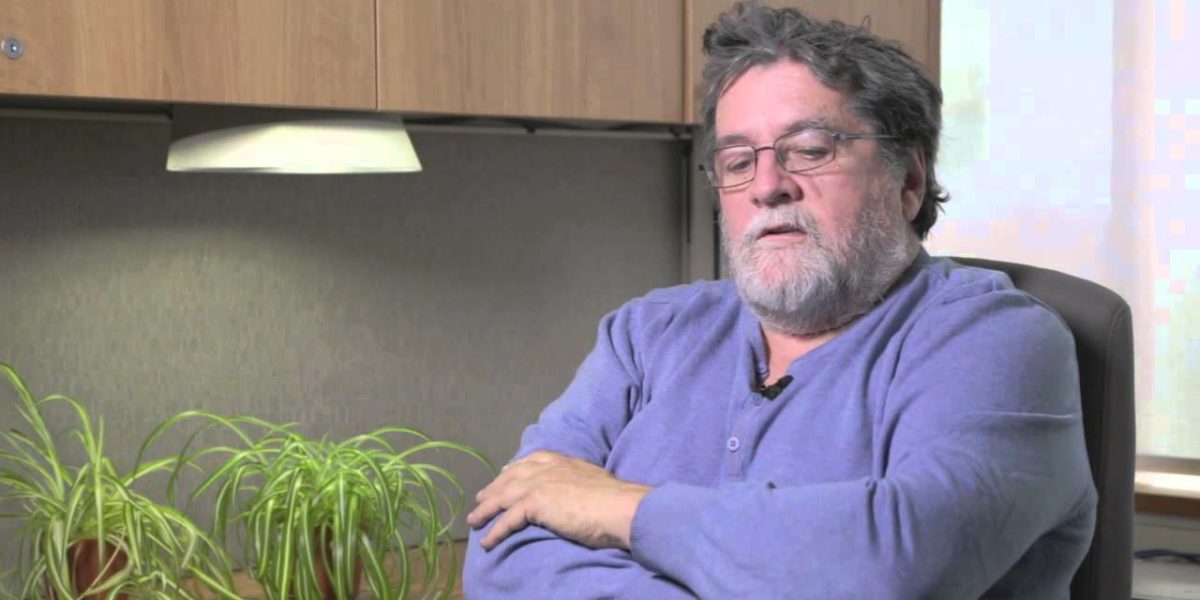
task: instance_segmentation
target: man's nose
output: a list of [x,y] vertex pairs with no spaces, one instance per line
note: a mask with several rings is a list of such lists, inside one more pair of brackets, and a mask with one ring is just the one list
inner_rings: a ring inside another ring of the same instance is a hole
[[777,159],[775,149],[768,147],[760,150],[757,156],[756,173],[752,185],[752,200],[755,204],[768,207],[798,200],[801,196],[801,190],[790,173],[783,169]]

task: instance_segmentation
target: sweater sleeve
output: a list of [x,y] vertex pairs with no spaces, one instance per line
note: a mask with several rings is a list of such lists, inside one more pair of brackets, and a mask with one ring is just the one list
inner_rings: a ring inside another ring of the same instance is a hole
[[[680,582],[702,598],[978,598],[1004,576],[1038,540],[1070,521],[1076,537],[1090,537],[1095,498],[1082,433],[1077,370],[1072,337],[1059,317],[1027,296],[1010,289],[944,299],[918,317],[904,338],[874,433],[870,432],[881,466],[872,477],[791,487],[746,481],[717,488],[669,484],[654,489],[641,502],[632,527],[632,554],[640,564]],[[1054,594],[1063,596],[1071,574],[1083,556],[1065,557],[1070,566]]]
[[[628,551],[609,549],[595,550],[564,539],[546,529],[531,525],[513,534],[488,552],[479,544],[496,519],[470,534],[464,570],[464,593],[473,600],[520,598],[610,598],[660,600],[694,598],[689,592],[674,581],[650,571],[632,559]],[[596,343],[565,392],[542,412],[538,421],[525,430],[515,459],[538,450],[549,450],[604,466],[615,440],[640,406],[642,375],[636,352],[645,328],[636,311],[628,305],[602,319]]]

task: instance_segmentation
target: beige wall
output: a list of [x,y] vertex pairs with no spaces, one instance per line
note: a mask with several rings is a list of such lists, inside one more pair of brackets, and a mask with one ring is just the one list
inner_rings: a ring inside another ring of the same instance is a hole
[[[78,397],[106,419],[113,457],[127,465],[138,443],[154,424],[176,412],[194,407],[301,423],[304,432],[344,436],[387,424],[405,424],[475,446],[500,464],[514,452],[520,431],[564,387],[593,341],[597,321],[604,313],[650,288],[678,283],[681,276],[681,152],[673,142],[420,132],[413,137],[426,171],[416,175],[331,177],[175,174],[163,172],[167,124],[0,119],[0,360],[15,364],[38,393],[62,392]],[[472,494],[488,479],[485,469],[457,460],[447,463],[461,474]],[[0,390],[0,425],[14,425],[13,394]]]

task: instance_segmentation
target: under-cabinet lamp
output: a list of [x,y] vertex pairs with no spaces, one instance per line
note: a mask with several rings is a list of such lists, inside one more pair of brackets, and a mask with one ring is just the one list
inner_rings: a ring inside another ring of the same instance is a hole
[[167,171],[316,174],[421,172],[421,165],[402,122],[398,116],[378,113],[175,105],[172,116],[172,139],[168,150]]

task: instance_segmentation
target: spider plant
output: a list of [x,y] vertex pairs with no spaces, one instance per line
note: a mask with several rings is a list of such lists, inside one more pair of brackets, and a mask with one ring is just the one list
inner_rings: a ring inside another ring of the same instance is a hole
[[8,584],[13,572],[9,571],[4,571],[0,576],[0,599],[5,600],[16,600],[16,596],[11,591]]
[[[104,454],[104,426],[102,418],[95,426],[83,405],[70,397],[53,394],[37,401],[15,368],[0,362],[0,369],[18,393],[20,413],[30,432],[12,429],[0,433],[5,449],[0,450],[0,500],[20,505],[18,513],[0,515],[25,521],[19,552],[18,597],[27,600],[121,599],[194,600],[197,596],[182,583],[187,576],[203,582],[222,599],[239,600],[233,592],[226,555],[202,530],[174,508],[155,503],[134,488],[136,483],[152,473],[175,473],[175,457],[137,463],[129,473],[121,474]],[[43,410],[52,405],[66,405],[79,423],[70,432],[85,451],[86,459],[80,467],[65,464],[44,419]]]
[[[229,428],[240,440],[244,447],[214,446],[180,458],[178,465],[193,464],[207,455],[218,455],[220,464],[194,490],[193,501],[207,493],[215,493],[212,537],[224,544],[227,529],[232,526],[241,540],[244,561],[268,600],[350,600],[357,595],[362,574],[373,597],[379,600],[405,600],[414,588],[415,559],[424,565],[419,587],[426,597],[448,598],[454,586],[457,568],[450,531],[464,504],[464,491],[457,478],[443,467],[415,460],[418,454],[441,449],[466,454],[491,468],[490,462],[478,451],[457,443],[435,440],[410,427],[386,427],[338,442],[306,437],[292,430],[295,424],[275,425],[247,417],[228,418],[202,411],[191,411],[164,423],[152,438],[185,419],[199,417],[210,426]],[[247,425],[263,430],[256,438],[247,433]]]

